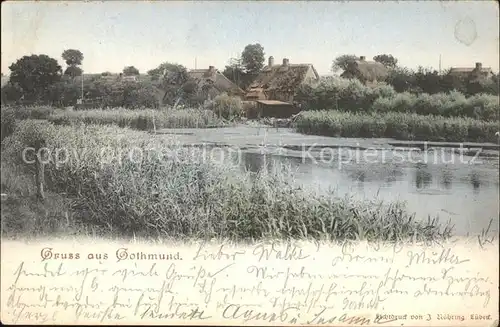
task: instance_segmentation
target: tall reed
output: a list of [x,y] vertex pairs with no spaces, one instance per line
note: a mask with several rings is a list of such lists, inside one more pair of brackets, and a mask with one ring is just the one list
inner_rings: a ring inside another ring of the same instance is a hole
[[338,137],[381,137],[394,138],[403,140],[466,142],[496,142],[497,138],[495,134],[498,130],[498,122],[477,120],[470,118],[448,117],[429,115],[425,116],[411,113],[390,112],[386,113],[355,113],[330,110],[303,112],[294,122],[293,127],[300,133]]
[[[64,195],[71,200],[73,211],[78,213],[78,221],[87,226],[97,226],[100,230],[119,235],[166,237],[226,238],[235,240],[270,238],[362,239],[392,241],[406,239],[430,240],[447,238],[451,233],[449,226],[442,226],[435,219],[424,222],[416,221],[401,203],[383,204],[315,194],[297,187],[282,171],[271,173],[262,173],[255,178],[233,167],[208,160],[200,160],[201,153],[173,145],[163,138],[112,126],[55,126],[46,122],[21,121],[14,133],[3,141],[5,159],[9,164],[30,167],[20,156],[25,146],[33,143],[30,134],[42,138],[38,143],[50,149],[49,162],[45,165],[47,190]],[[67,149],[69,159],[61,163],[63,158],[57,149]],[[139,156],[139,152],[147,150],[150,155]],[[135,155],[130,157],[133,148]]]

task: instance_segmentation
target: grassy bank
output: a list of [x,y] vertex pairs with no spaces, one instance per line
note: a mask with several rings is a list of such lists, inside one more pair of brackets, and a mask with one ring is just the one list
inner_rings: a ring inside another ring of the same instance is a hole
[[[2,141],[4,166],[2,173],[11,171],[5,180],[2,175],[2,192],[14,193],[14,197],[23,197],[19,190],[29,185],[25,194],[33,198],[34,184],[24,177],[33,174],[34,165],[24,163],[20,155],[26,146],[51,148],[50,162],[45,165],[45,185],[55,204],[60,202],[59,196],[63,196],[67,210],[43,208],[52,223],[55,215],[59,215],[60,230],[98,230],[104,233],[128,236],[226,238],[236,240],[270,238],[306,238],[388,240],[411,239],[421,240],[442,239],[450,236],[450,230],[434,221],[416,222],[400,203],[385,205],[309,193],[295,186],[281,173],[259,175],[255,177],[209,160],[200,161],[200,153],[191,153],[186,149],[174,147],[162,138],[112,126],[55,126],[49,123],[26,120],[19,123],[14,133]],[[7,234],[37,233],[48,228],[57,229],[42,216],[35,225],[29,210],[42,210],[38,207],[31,208],[24,202],[27,213],[2,208],[2,231]],[[55,149],[64,149],[70,152],[69,159],[65,161]],[[140,160],[137,148],[150,150]],[[129,155],[132,148],[136,151],[133,160]],[[46,206],[53,206],[49,200]]]
[[465,142],[496,142],[498,138],[494,135],[498,131],[499,123],[494,121],[483,121],[470,118],[446,117],[429,115],[425,116],[407,113],[353,113],[330,110],[316,111],[303,112],[294,123],[293,127],[300,133],[338,137],[381,137],[394,138],[400,140]]

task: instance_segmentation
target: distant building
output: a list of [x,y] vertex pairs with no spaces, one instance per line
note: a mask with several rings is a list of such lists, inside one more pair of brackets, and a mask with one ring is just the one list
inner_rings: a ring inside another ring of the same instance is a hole
[[314,82],[319,80],[319,76],[316,70],[312,64],[290,64],[289,59],[284,58],[281,65],[274,65],[274,57],[270,56],[268,60],[268,65],[263,68],[256,78],[247,89],[245,99],[250,101],[263,100],[274,100],[289,103],[293,103],[295,94],[300,86],[306,83]]
[[234,83],[231,81],[213,66],[209,66],[209,69],[196,69],[188,72],[190,79],[199,86],[205,98],[213,98],[218,95],[222,93],[227,93],[228,95],[235,96],[244,97],[245,92]]
[[387,79],[389,72],[387,68],[382,64],[378,62],[374,61],[367,61],[364,56],[360,56],[358,60],[355,60],[349,63],[346,70],[339,77],[351,79],[356,79],[360,80],[363,84],[368,85],[376,84],[378,82],[383,82]]
[[134,75],[127,76],[123,75],[122,74],[121,79],[122,81],[133,82],[137,82],[138,80],[138,76]]
[[494,74],[490,67],[482,67],[482,63],[477,62],[474,67],[463,68],[455,67],[450,69],[449,75],[453,76],[462,77],[466,79],[470,78],[474,80],[479,80],[491,78]]
[[261,118],[264,117],[287,118],[297,114],[301,109],[288,102],[284,102],[276,100],[257,100],[257,117]]

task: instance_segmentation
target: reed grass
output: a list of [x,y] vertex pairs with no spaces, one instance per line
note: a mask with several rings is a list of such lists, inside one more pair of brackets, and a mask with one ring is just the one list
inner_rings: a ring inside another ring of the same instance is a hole
[[72,110],[54,112],[47,119],[57,125],[83,124],[108,125],[115,125],[121,127],[126,127],[139,130],[152,130],[156,128],[196,128],[219,127],[225,126],[225,121],[221,119],[213,112],[209,110],[187,109],[176,110],[174,109],[163,110],[143,109],[134,110],[122,108],[117,108],[113,109],[100,109],[76,111]]
[[[287,173],[280,170],[255,176],[240,171],[236,168],[208,160],[199,160],[200,154],[172,144],[164,138],[113,126],[56,126],[47,122],[36,122],[27,120],[19,123],[14,133],[2,142],[4,160],[9,165],[29,172],[29,165],[21,160],[20,154],[26,145],[42,144],[51,150],[50,162],[45,165],[46,189],[53,194],[63,195],[69,204],[76,230],[82,227],[116,235],[161,238],[221,238],[237,241],[267,238],[284,239],[290,238],[344,240],[375,240],[392,241],[412,239],[417,240],[440,240],[451,236],[451,227],[434,220],[423,222],[415,220],[402,203],[385,203],[366,201],[356,201],[348,197],[342,198],[332,195],[321,195],[304,190],[294,184]],[[164,155],[145,156],[131,160],[128,149],[160,149]],[[1,215],[9,219],[3,224],[13,230],[22,230],[26,216],[6,215]],[[58,165],[55,149],[77,149],[78,155],[73,155],[66,163]],[[103,148],[109,149],[114,155],[103,157]],[[60,224],[67,224],[68,219],[60,217]],[[6,192],[10,191],[8,185],[1,182]],[[44,139],[34,141],[33,135]],[[24,182],[20,179],[14,185]]]
[[395,138],[400,140],[438,141],[461,142],[497,142],[495,134],[498,130],[499,126],[498,122],[477,120],[472,118],[448,117],[391,112],[385,113],[354,113],[329,110],[303,112],[294,122],[293,127],[300,133],[338,137],[379,137]]

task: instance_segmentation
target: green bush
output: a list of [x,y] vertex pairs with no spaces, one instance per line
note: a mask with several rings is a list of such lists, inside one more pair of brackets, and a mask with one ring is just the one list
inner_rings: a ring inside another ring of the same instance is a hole
[[498,95],[479,94],[466,98],[461,92],[453,91],[446,93],[425,94],[427,93],[415,94],[408,92],[396,93],[392,86],[382,83],[369,88],[355,79],[351,80],[333,77],[322,77],[319,82],[312,84],[307,84],[300,87],[295,98],[297,102],[301,104],[304,110],[314,110],[329,109],[354,112],[399,112],[414,113],[422,115],[438,115],[448,117],[469,117],[488,121],[499,119],[500,104]]
[[11,110],[2,110],[1,115],[1,140],[10,135],[14,132],[16,121],[15,117],[15,113]]
[[239,97],[230,96],[224,93],[215,97],[207,106],[207,108],[213,111],[218,117],[222,117],[229,120],[243,116],[243,103]]

